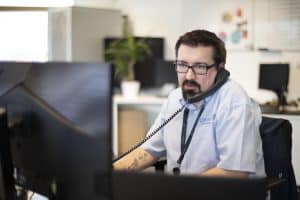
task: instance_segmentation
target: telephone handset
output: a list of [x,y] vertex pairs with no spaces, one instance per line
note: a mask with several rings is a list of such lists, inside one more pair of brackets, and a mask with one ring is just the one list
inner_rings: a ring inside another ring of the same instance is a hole
[[183,110],[186,105],[189,104],[198,102],[203,99],[213,94],[226,82],[230,74],[227,70],[223,68],[219,68],[218,71],[218,73],[215,80],[215,83],[209,90],[202,93],[186,99],[186,103],[174,113],[167,119],[157,128],[153,131],[145,138],[139,142],[134,146],[126,152],[121,155],[113,160],[113,162],[115,162],[119,160],[142,145],[144,143],[150,139],[150,138],[156,134],[167,124],[179,113]]
[[227,80],[230,74],[225,68],[222,67],[218,69],[218,72],[215,81],[214,85],[208,90],[202,93],[194,95],[193,97],[190,97],[186,99],[187,103],[194,103],[198,102],[206,97],[211,95],[221,87]]

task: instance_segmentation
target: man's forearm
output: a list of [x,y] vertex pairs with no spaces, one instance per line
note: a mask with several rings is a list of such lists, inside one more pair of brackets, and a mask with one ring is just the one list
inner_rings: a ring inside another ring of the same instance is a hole
[[129,154],[120,160],[114,163],[113,164],[113,168],[116,170],[132,170],[130,171],[140,170],[144,169],[153,164],[157,159],[154,157],[149,153],[140,147]]
[[200,174],[202,176],[221,176],[230,177],[243,178],[247,178],[249,174],[250,173],[239,171],[225,170],[225,169],[214,167],[216,168],[212,168]]

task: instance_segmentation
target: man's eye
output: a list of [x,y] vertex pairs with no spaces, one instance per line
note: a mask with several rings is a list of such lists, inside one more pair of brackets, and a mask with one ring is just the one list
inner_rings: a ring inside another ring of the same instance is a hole
[[177,65],[181,67],[186,67],[186,64],[182,63],[178,63]]

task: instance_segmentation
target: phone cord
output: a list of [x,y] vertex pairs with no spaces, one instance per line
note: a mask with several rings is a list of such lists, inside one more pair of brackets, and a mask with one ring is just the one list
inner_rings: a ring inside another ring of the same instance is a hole
[[166,125],[179,113],[181,112],[186,105],[185,103],[184,105],[173,114],[167,119],[157,128],[153,131],[146,137],[137,144],[127,151],[118,157],[114,159],[113,158],[113,163],[119,160],[133,151],[139,147],[147,141],[156,134]]

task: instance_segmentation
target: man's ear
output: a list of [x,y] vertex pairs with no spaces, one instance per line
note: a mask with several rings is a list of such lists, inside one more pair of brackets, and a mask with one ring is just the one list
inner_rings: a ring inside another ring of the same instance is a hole
[[225,63],[223,62],[219,64],[218,67],[221,68],[225,68]]

